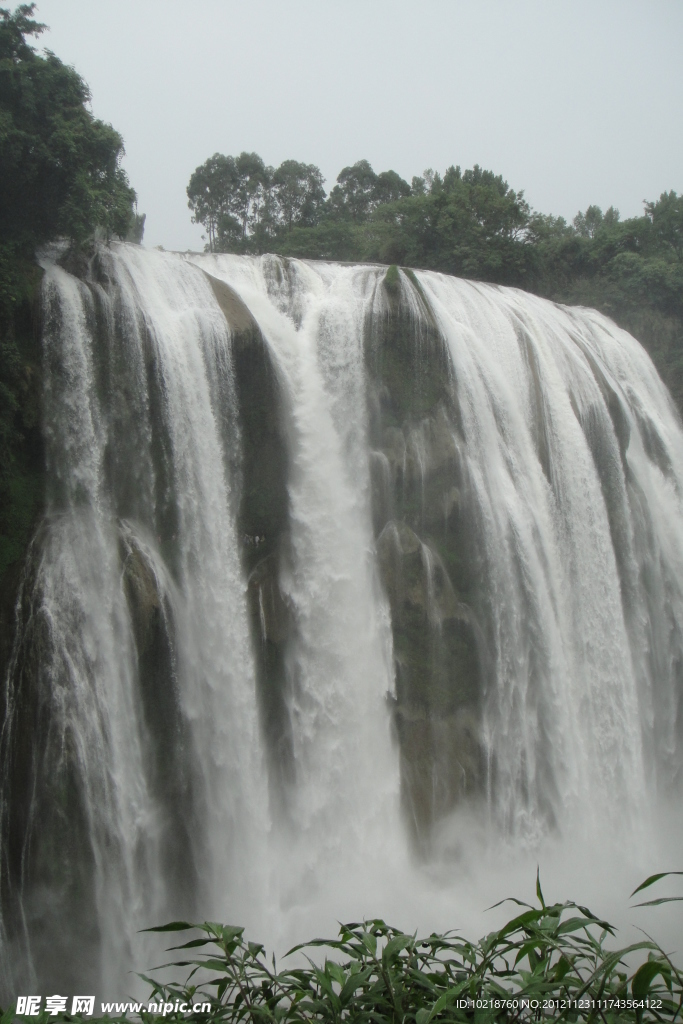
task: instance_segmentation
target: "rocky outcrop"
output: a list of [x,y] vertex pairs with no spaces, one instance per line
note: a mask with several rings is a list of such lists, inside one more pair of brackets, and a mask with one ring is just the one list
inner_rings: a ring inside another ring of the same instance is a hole
[[287,487],[289,460],[285,439],[282,390],[268,348],[252,315],[237,293],[227,284],[207,274],[217,300],[226,318],[231,335],[232,358],[236,389],[238,423],[241,437],[240,480],[240,494],[237,518],[245,562],[249,571],[266,556],[278,551],[281,539],[288,526],[289,502]]
[[286,654],[293,627],[291,612],[282,594],[279,579],[280,553],[276,550],[259,561],[249,576],[248,597],[252,628],[259,669],[259,693],[262,722],[266,739],[266,747],[272,770],[269,774],[273,796],[272,806],[275,813],[286,804],[285,790],[288,784],[294,781],[294,768],[291,729],[287,700],[288,684],[286,669]]
[[175,624],[172,605],[170,582],[155,564],[151,551],[127,523],[121,523],[119,531],[119,549],[123,587],[134,632],[142,705],[150,746],[149,776],[165,818],[162,824],[166,837],[163,843],[167,874],[173,881],[181,902],[190,908],[197,881],[193,868],[192,845],[192,827],[195,802],[193,791],[194,769],[189,752],[191,746],[187,732],[188,725],[181,708],[175,645]]
[[288,544],[289,510],[288,480],[289,460],[286,439],[282,389],[267,346],[253,317],[236,292],[225,283],[207,275],[230,328],[241,446],[241,459],[239,468],[240,492],[237,521],[243,561],[248,575],[247,593],[254,650],[256,655],[259,699],[268,755],[273,769],[270,773],[274,812],[284,803],[284,786],[293,776],[291,733],[287,703],[286,649],[292,630],[291,616],[279,584],[281,560]]
[[471,608],[459,601],[439,555],[405,523],[387,523],[377,542],[378,560],[383,583],[390,603],[394,644],[396,683],[395,721],[400,744],[403,799],[418,837],[424,836],[428,825],[453,808],[460,798],[477,791],[483,781],[483,759],[479,735],[480,689],[482,639]]
[[457,415],[457,383],[453,378],[446,348],[416,280],[408,273],[389,270],[384,284],[383,319],[372,323],[366,341],[372,451],[370,459],[372,508],[380,573],[391,608],[396,680],[395,723],[399,741],[403,802],[417,838],[421,843],[433,822],[483,785],[484,765],[480,727],[485,648],[474,610],[480,573],[476,537],[463,494],[468,485]]

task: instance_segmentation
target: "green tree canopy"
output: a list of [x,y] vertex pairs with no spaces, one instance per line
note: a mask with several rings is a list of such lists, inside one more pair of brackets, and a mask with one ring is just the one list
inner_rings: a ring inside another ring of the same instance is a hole
[[683,260],[683,195],[679,196],[675,191],[663,192],[658,201],[645,203],[646,216],[650,219],[657,245],[666,247],[679,260]]
[[111,126],[95,118],[87,108],[91,93],[81,77],[51,52],[39,56],[26,38],[38,36],[45,28],[33,19],[35,4],[21,4],[14,13],[0,7],[0,236],[4,242],[12,241],[24,251],[32,251],[35,246],[62,235],[81,243],[99,227],[108,235],[126,236],[134,222],[135,193],[119,163],[124,151],[122,138]]
[[341,219],[349,219],[358,223],[363,222],[369,214],[374,204],[377,181],[377,176],[367,160],[360,160],[353,165],[343,168],[337,177],[337,184],[331,191],[329,201],[331,213]]
[[208,249],[220,251],[237,245],[272,219],[272,206],[271,187],[273,172],[256,153],[242,152],[237,158],[216,153],[193,172],[187,188],[188,204],[193,213],[193,222],[201,224],[208,231]]
[[411,195],[411,188],[395,171],[391,170],[376,174],[367,160],[360,160],[353,165],[343,168],[337,178],[337,184],[330,193],[328,208],[330,215],[342,220],[350,220],[356,223],[363,223],[377,207],[383,204],[397,201]]
[[193,221],[204,226],[208,235],[208,247],[210,251],[261,249],[278,231],[289,230],[295,225],[311,226],[317,224],[323,210],[326,196],[321,172],[316,166],[286,159],[276,170],[266,165],[258,154],[243,152],[237,158],[216,153],[193,172],[187,188],[188,204],[193,213]]
[[315,165],[302,163],[294,160],[286,160],[275,171],[272,178],[275,197],[283,224],[290,230],[294,224],[310,226],[315,225],[319,220],[326,197],[322,173]]
[[[208,233],[208,242],[210,250],[214,250],[220,218],[231,217],[231,199],[237,187],[237,170],[234,158],[215,153],[193,172],[187,188],[188,205],[193,214],[192,221],[205,227]],[[235,221],[235,227],[239,230],[239,222]]]

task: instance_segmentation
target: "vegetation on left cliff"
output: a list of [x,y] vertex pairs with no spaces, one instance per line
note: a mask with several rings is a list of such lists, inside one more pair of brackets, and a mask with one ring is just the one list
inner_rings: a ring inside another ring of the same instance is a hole
[[37,293],[41,276],[35,253],[41,246],[62,237],[78,248],[97,234],[140,239],[144,219],[136,214],[136,196],[120,163],[124,151],[122,136],[111,126],[94,117],[88,108],[91,93],[80,75],[49,51],[41,55],[27,40],[39,36],[45,27],[33,19],[35,4],[21,4],[14,12],[0,7],[0,595],[8,591],[2,580],[20,562],[41,504],[42,457],[39,424],[39,360],[36,325]]

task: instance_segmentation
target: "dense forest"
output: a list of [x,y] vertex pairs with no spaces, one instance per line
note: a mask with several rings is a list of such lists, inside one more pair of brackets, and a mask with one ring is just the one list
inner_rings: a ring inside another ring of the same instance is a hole
[[618,210],[590,206],[569,224],[562,218],[533,212],[522,192],[513,190],[502,176],[476,166],[468,171],[453,165],[442,174],[428,170],[408,183],[392,170],[376,173],[366,159],[344,168],[327,196],[322,175],[316,166],[287,159],[275,170],[253,152],[235,157],[216,154],[194,171],[186,191],[194,220],[206,229],[207,250],[222,252],[271,252],[301,258],[375,262],[434,270],[489,282],[520,287],[557,301],[597,307],[633,333],[646,346],[679,406],[683,410],[683,196],[671,191],[644,205],[643,216],[621,221]]

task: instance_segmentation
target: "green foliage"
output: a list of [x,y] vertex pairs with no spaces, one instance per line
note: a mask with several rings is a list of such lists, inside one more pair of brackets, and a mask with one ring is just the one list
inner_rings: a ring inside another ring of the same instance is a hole
[[396,264],[392,264],[388,268],[383,281],[384,287],[390,295],[398,295],[400,288],[400,275],[399,270]]
[[315,227],[294,226],[287,234],[279,234],[272,240],[271,249],[283,255],[305,259],[313,259],[350,262],[358,260],[358,252],[362,247],[364,238],[363,226],[350,221],[325,218]]
[[35,4],[23,4],[13,13],[0,7],[0,238],[16,240],[30,255],[37,245],[63,235],[82,243],[99,227],[108,235],[125,236],[132,220],[135,195],[119,162],[124,151],[121,136],[110,126],[92,116],[86,105],[91,98],[87,87],[77,72],[48,51],[44,57],[37,54],[26,38],[40,34],[45,27],[32,19]]
[[266,165],[257,154],[244,152],[237,157],[227,156],[217,153],[194,171],[187,188],[188,204],[193,213],[193,222],[202,224],[208,232],[208,251],[241,251],[260,250],[277,229],[290,231],[295,224],[312,225],[317,223],[320,208],[325,198],[322,175],[317,167],[286,159],[276,170]]
[[331,191],[327,209],[328,215],[338,219],[349,219],[356,223],[364,223],[371,213],[381,205],[398,201],[407,197],[411,194],[410,186],[393,170],[376,174],[367,160],[361,160],[351,166],[343,168],[337,178],[337,184]]
[[273,174],[272,179],[274,195],[283,223],[290,231],[294,224],[305,226],[314,226],[319,219],[321,207],[325,199],[324,180],[320,171],[315,165],[308,165],[292,160],[285,160]]
[[646,213],[652,224],[654,236],[659,247],[668,247],[678,260],[683,260],[683,196],[678,196],[674,191],[662,193],[658,202],[645,204]]
[[193,213],[193,222],[203,224],[208,234],[207,250],[212,251],[262,251],[266,248],[279,251],[283,239],[289,255],[295,255],[301,250],[309,258],[358,259],[361,246],[352,228],[365,223],[369,214],[380,206],[408,197],[411,192],[410,186],[392,170],[376,174],[366,160],[341,170],[335,187],[327,200],[321,171],[314,165],[287,159],[276,169],[265,165],[258,155],[242,153],[238,158],[217,153],[193,172],[187,189],[188,205]]
[[[193,925],[180,921],[149,930],[171,934],[193,929],[200,934],[170,949],[182,951],[183,958],[164,966],[190,968],[186,983],[162,983],[143,976],[152,986],[150,1001],[159,1007],[158,1012],[143,1010],[142,1020],[247,1022],[251,1024],[341,1024],[346,1021],[361,1024],[429,1024],[433,1022],[526,1021],[646,1022],[679,1020],[683,1006],[683,975],[668,955],[652,940],[644,939],[623,948],[613,949],[614,927],[575,902],[546,904],[537,875],[538,908],[512,898],[519,911],[501,927],[474,943],[452,932],[420,939],[389,926],[381,918],[342,925],[337,939],[317,939],[293,948],[288,955],[304,952],[309,966],[280,969],[261,944],[247,941],[242,928],[211,923]],[[321,948],[334,952],[321,963],[314,951]],[[626,965],[640,956],[646,957],[634,970]],[[210,1010],[192,1011],[193,1004],[209,1004]],[[641,889],[663,877],[657,874],[642,884]]]
[[330,211],[332,215],[342,219],[350,219],[358,223],[363,222],[367,217],[372,207],[377,180],[377,176],[367,160],[361,160],[351,166],[343,168],[337,178],[337,184],[332,190],[330,196]]
[[412,195],[377,207],[368,225],[367,243],[363,258],[404,264],[503,283],[520,284],[524,278],[531,263],[531,248],[525,235],[530,213],[522,193],[515,193],[501,177],[476,167],[463,173],[458,166],[449,168],[443,177],[427,172],[430,187],[419,185]]

